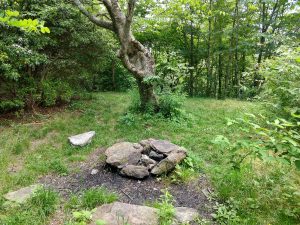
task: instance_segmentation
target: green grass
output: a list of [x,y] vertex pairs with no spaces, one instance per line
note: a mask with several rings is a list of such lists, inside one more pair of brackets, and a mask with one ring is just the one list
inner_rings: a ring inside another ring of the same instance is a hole
[[[216,190],[219,199],[224,202],[230,198],[234,198],[238,214],[241,218],[241,224],[297,224],[297,222],[282,212],[284,205],[293,204],[288,197],[279,197],[283,194],[281,186],[295,179],[295,185],[299,184],[299,173],[292,175],[287,169],[269,165],[264,166],[259,163],[259,169],[249,164],[244,164],[239,172],[231,169],[229,161],[231,153],[212,144],[212,140],[218,135],[223,135],[232,140],[239,138],[240,134],[235,128],[226,126],[227,118],[237,118],[247,112],[258,113],[261,109],[260,104],[234,100],[226,100],[222,101],[212,99],[190,98],[185,103],[184,108],[189,115],[189,120],[179,122],[148,116],[135,115],[124,119],[124,113],[130,102],[129,95],[120,93],[99,93],[93,95],[93,99],[86,101],[75,101],[65,112],[53,113],[48,116],[43,116],[39,123],[28,124],[29,118],[25,124],[5,121],[6,126],[0,126],[0,195],[12,190],[34,183],[39,176],[49,173],[56,173],[62,175],[72,172],[68,165],[75,162],[85,160],[87,155],[99,147],[107,147],[119,140],[125,140],[134,142],[151,137],[155,138],[168,139],[177,144],[185,147],[197,157]],[[72,147],[67,140],[68,136],[84,132],[95,129],[96,135],[91,144],[82,148]],[[287,180],[287,176],[279,175],[284,172],[292,178]],[[16,172],[9,172],[14,167],[18,168]],[[0,217],[6,212],[0,209]]]

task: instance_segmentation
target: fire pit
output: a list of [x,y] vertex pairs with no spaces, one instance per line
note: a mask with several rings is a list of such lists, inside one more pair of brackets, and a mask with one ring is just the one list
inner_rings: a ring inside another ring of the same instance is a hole
[[106,163],[112,166],[117,168],[119,173],[126,176],[135,178],[140,179],[147,177],[151,174],[156,175],[160,175],[169,172],[187,156],[187,152],[185,148],[174,144],[168,141],[164,140],[146,139],[148,140],[143,140],[138,143],[124,142],[117,143],[110,147],[105,151],[105,155],[107,156]]

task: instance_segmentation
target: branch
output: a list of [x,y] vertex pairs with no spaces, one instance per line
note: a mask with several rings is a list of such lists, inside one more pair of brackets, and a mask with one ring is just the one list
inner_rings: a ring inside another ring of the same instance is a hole
[[125,26],[125,32],[127,35],[130,31],[130,27],[132,22],[133,14],[134,16],[134,11],[136,0],[128,0],[127,12]]
[[81,0],[73,0],[73,1],[77,6],[82,13],[92,22],[97,25],[101,27],[109,30],[114,31],[114,28],[112,23],[108,21],[102,20],[98,18],[94,15],[93,15],[85,9],[84,5],[79,1]]

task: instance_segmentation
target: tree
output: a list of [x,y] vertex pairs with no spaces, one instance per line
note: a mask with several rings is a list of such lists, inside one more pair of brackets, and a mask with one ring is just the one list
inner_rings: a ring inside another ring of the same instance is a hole
[[[97,9],[101,12],[95,15],[95,9],[88,10],[86,6],[79,0],[73,0],[83,14],[92,22],[98,26],[111,31],[115,33],[121,45],[118,55],[124,65],[133,75],[137,82],[139,90],[141,104],[141,108],[144,109],[148,106],[151,106],[158,110],[158,102],[154,92],[153,84],[152,84],[146,80],[155,75],[155,61],[150,51],[134,38],[131,28],[136,4],[136,0],[128,0],[126,14],[122,9],[118,1],[119,0],[100,0],[96,1],[99,4]],[[94,1],[89,1],[89,2],[93,8]]]

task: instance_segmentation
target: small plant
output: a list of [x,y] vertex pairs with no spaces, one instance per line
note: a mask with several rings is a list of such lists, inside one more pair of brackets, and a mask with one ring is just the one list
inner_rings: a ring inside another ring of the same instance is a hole
[[215,206],[213,207],[216,211],[212,215],[212,216],[218,223],[223,224],[239,224],[240,220],[239,216],[237,214],[237,210],[235,206],[234,205],[232,200],[229,200],[225,203],[227,204],[221,204],[217,202]]
[[171,181],[174,183],[185,182],[187,182],[194,178],[195,176],[199,175],[199,173],[201,169],[201,162],[199,158],[197,156],[190,154],[189,156],[185,158],[183,162],[181,164],[177,164],[173,173],[171,177]]
[[185,96],[177,94],[171,93],[163,93],[159,95],[159,111],[162,116],[166,118],[178,118],[182,116],[183,115],[183,111],[182,109],[185,98]]
[[173,197],[167,189],[166,189],[162,191],[163,193],[160,197],[158,203],[157,201],[154,205],[154,207],[158,209],[158,212],[160,225],[171,225],[173,222],[174,215],[175,213],[175,209],[173,205]]
[[39,212],[46,216],[48,216],[52,214],[56,209],[58,202],[58,194],[55,192],[49,189],[41,188],[42,189],[38,189],[35,194],[30,200],[30,202],[29,202],[32,207],[38,208]]
[[129,112],[126,113],[126,114],[121,117],[120,116],[119,122],[122,124],[126,124],[124,125],[130,126],[134,124],[135,122],[135,115]]
[[69,224],[72,225],[70,224],[74,225],[86,225],[91,221],[92,217],[93,210],[91,211],[86,210],[82,210],[80,211],[76,211],[72,213],[73,217],[73,222]]
[[118,196],[114,193],[110,192],[106,189],[102,187],[99,188],[91,189],[85,191],[82,196],[81,199],[81,206],[85,208],[92,209],[99,205],[111,203],[117,200],[118,200]]

